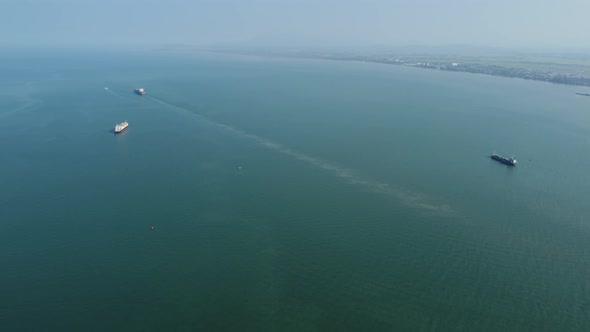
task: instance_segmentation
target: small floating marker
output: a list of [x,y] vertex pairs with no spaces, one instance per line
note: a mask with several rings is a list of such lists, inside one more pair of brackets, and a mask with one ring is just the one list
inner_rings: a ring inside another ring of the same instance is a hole
[[154,230],[154,226],[150,226],[150,230]]
[[238,170],[242,170],[242,166],[238,166]]

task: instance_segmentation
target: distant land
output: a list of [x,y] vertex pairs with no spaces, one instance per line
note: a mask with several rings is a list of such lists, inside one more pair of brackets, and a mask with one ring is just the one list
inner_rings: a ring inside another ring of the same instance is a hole
[[464,72],[510,77],[549,82],[559,84],[583,86],[590,86],[590,56],[578,54],[567,55],[551,54],[527,54],[523,53],[486,55],[482,52],[466,55],[454,55],[450,53],[436,52],[429,54],[422,50],[413,51],[404,49],[396,52],[344,51],[325,51],[296,49],[288,50],[242,49],[218,48],[165,47],[156,50],[163,51],[201,51],[249,55],[317,59],[347,61],[369,62],[414,67],[437,70]]

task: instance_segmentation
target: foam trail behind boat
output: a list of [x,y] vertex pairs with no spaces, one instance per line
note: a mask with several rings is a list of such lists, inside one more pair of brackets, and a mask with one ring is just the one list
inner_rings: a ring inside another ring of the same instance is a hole
[[121,95],[116,93],[107,87],[105,87],[104,90],[110,94],[118,98],[124,99],[128,99],[126,98],[125,97]]
[[12,108],[0,110],[0,118],[5,118],[16,114],[23,111],[28,110],[36,105],[40,104],[40,101],[33,98],[31,94],[34,90],[33,84],[29,82],[24,86],[14,95],[11,92],[11,96],[20,99],[21,103],[17,106]]
[[198,113],[193,112],[185,108],[176,106],[152,96],[149,98],[163,105],[198,117],[212,124],[237,135],[251,140],[256,142],[260,145],[272,150],[283,154],[304,162],[315,167],[328,171],[351,184],[362,186],[373,192],[382,194],[394,197],[405,205],[441,215],[447,215],[452,213],[452,209],[448,205],[440,204],[433,204],[426,201],[422,195],[395,188],[386,183],[367,179],[357,175],[352,171],[343,167],[327,162],[319,158],[308,155],[291,149],[281,144],[242,130],[229,125],[220,123]]
[[31,98],[27,97],[22,101],[24,102],[20,105],[11,109],[1,111],[0,114],[0,118],[5,118],[26,110],[34,106],[35,106],[36,102]]

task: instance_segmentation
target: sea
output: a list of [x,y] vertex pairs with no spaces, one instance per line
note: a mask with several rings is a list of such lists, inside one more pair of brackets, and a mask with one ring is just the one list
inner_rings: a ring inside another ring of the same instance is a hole
[[[154,50],[43,49],[5,49],[0,56],[0,331],[589,331],[590,320],[590,98],[574,94],[589,89],[528,80],[370,63]],[[516,168],[489,159],[492,152],[518,159]],[[115,136],[114,125],[128,120],[129,130]],[[147,89],[145,97],[132,93],[138,87]]]

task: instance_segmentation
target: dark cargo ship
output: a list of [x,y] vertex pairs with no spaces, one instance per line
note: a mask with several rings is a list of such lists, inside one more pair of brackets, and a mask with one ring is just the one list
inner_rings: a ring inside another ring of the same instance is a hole
[[516,166],[517,162],[517,160],[513,157],[508,158],[500,156],[500,155],[494,153],[489,157],[492,159],[507,165],[512,166]]
[[577,95],[586,96],[590,96],[590,94],[588,93],[580,93],[576,92]]

